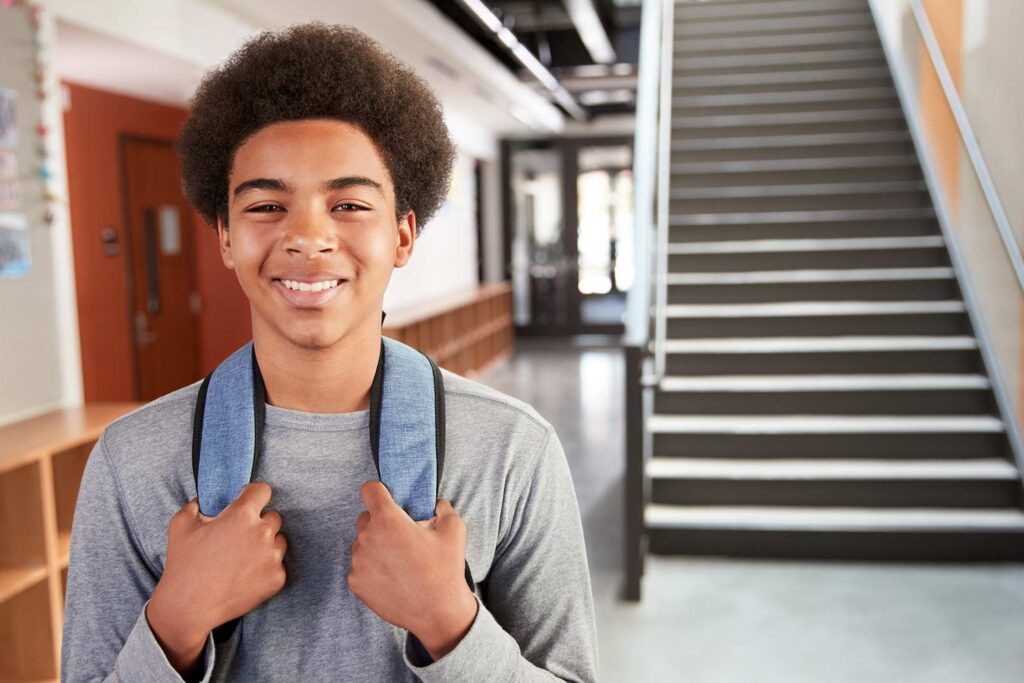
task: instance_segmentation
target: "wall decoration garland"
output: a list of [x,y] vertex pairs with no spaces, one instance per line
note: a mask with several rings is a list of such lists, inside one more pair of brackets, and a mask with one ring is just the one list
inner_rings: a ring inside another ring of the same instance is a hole
[[31,270],[30,233],[33,226],[40,223],[50,226],[54,220],[52,204],[57,199],[52,187],[53,172],[49,158],[48,129],[42,118],[42,105],[48,94],[46,90],[46,65],[41,58],[45,51],[40,39],[40,7],[25,0],[0,0],[0,26],[4,34],[0,37],[0,278],[25,277]]

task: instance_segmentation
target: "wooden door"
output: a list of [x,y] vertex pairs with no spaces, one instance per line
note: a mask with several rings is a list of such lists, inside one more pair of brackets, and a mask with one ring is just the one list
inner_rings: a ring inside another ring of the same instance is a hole
[[148,401],[200,379],[198,332],[199,303],[194,270],[192,212],[182,193],[179,160],[171,142],[122,138],[122,151],[126,209],[129,232],[129,270],[136,365],[137,399]]

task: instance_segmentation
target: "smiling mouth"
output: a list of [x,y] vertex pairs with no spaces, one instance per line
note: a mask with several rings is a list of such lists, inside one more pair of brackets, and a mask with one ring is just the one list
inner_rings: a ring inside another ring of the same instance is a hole
[[282,283],[288,290],[303,292],[317,292],[334,288],[345,280],[327,280],[310,283],[283,279],[278,281]]
[[324,280],[313,282],[305,282],[293,280],[276,278],[272,280],[272,285],[292,307],[303,309],[317,309],[323,307],[343,291],[348,281],[344,279]]

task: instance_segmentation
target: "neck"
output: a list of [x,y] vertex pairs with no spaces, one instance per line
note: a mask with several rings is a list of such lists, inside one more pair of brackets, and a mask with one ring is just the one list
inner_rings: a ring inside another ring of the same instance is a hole
[[298,346],[272,330],[254,326],[253,339],[256,356],[266,388],[267,403],[276,407],[312,413],[344,413],[368,409],[370,400],[370,391],[379,358],[381,338],[378,314],[377,325],[367,324],[354,329],[330,347],[312,348]]

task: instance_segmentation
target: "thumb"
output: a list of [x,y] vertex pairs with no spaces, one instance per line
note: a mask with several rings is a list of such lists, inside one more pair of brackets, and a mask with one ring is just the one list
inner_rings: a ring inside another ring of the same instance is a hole
[[178,524],[187,524],[192,525],[196,523],[203,517],[199,511],[198,497],[194,497],[174,515],[174,521]]
[[370,480],[364,483],[360,489],[360,495],[371,517],[375,514],[380,514],[397,506],[387,488],[382,482]]
[[465,527],[461,517],[448,500],[443,499],[439,499],[435,507],[435,527],[439,533],[446,534],[456,532],[464,532]]

